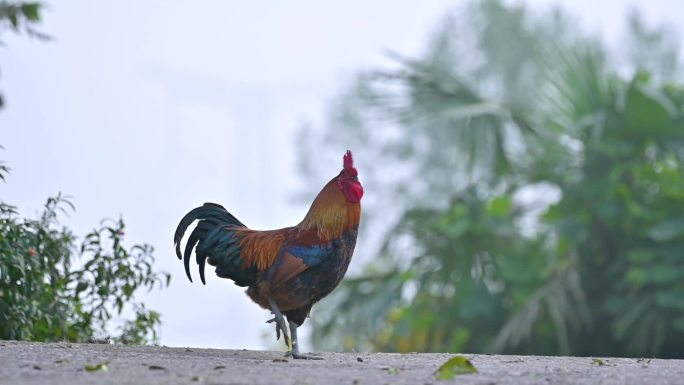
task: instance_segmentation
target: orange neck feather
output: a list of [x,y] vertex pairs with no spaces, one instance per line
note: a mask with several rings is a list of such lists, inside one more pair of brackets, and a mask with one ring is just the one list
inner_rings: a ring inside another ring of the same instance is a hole
[[338,177],[335,177],[327,184],[314,200],[307,214],[303,220],[298,226],[302,230],[316,230],[320,239],[327,242],[342,235],[345,231],[358,228],[361,214],[361,208],[360,203],[352,203],[348,202],[337,183]]

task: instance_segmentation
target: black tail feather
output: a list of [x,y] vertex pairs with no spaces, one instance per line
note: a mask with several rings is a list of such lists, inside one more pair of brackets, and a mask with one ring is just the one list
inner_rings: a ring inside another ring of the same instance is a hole
[[[205,283],[204,267],[209,257],[211,265],[216,265],[217,261],[212,262],[211,258],[216,258],[219,263],[221,258],[239,258],[239,249],[231,248],[232,252],[227,252],[232,240],[232,233],[231,228],[246,227],[241,222],[226,210],[223,206],[213,203],[206,203],[202,206],[195,208],[183,217],[175,231],[174,240],[177,258],[183,259],[186,274],[192,283],[189,263],[193,248],[195,248],[196,258],[202,283]],[[196,219],[200,221],[189,237],[183,253],[181,255],[181,240],[187,229]],[[236,279],[237,284],[244,283],[241,278],[239,283]]]

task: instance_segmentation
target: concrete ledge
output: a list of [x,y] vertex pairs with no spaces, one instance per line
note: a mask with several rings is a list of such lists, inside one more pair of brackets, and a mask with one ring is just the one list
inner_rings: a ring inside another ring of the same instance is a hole
[[[0,384],[201,384],[304,384],[315,385],[338,384],[353,385],[376,384],[406,384],[417,385],[449,383],[472,384],[684,384],[684,360],[642,360],[622,358],[602,358],[600,362],[584,357],[495,356],[465,354],[479,370],[478,374],[460,375],[453,380],[437,381],[432,373],[453,354],[330,353],[322,353],[323,361],[305,361],[285,359],[282,352],[158,347],[60,343],[33,343],[9,341],[0,341]],[[96,365],[106,362],[106,370],[99,370]],[[85,369],[86,365],[95,366],[90,372]]]

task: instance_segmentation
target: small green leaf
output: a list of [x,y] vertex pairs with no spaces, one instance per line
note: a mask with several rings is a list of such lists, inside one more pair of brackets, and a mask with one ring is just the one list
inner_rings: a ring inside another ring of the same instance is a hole
[[460,356],[455,356],[447,361],[439,367],[435,373],[437,379],[442,380],[446,380],[453,379],[456,375],[477,373],[478,371],[471,362],[466,357]]
[[626,103],[624,112],[626,117],[627,128],[635,130],[652,130],[661,126],[669,121],[676,111],[676,109],[668,99],[663,95],[638,84],[632,84],[628,90]]
[[14,29],[17,29],[18,27],[18,19],[16,13],[9,13],[7,16],[11,23]]
[[91,372],[102,371],[104,372],[108,370],[108,365],[109,361],[105,361],[95,365],[85,365],[84,369],[86,370],[84,371]]
[[592,360],[592,364],[599,366],[605,366],[606,364],[602,359],[598,358],[593,358]]
[[488,210],[491,215],[496,216],[503,216],[507,215],[511,212],[512,206],[512,201],[510,196],[502,196],[493,199],[488,202]]
[[41,7],[41,3],[26,3],[21,5],[20,9],[23,14],[27,20],[34,21],[40,21],[40,14],[39,12]]

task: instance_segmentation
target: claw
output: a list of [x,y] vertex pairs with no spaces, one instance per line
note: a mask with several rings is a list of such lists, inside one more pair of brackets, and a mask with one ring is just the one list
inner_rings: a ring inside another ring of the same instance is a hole
[[[281,339],[280,338],[280,328],[278,324],[276,322],[276,332],[277,340]],[[276,318],[272,318],[272,319],[266,321],[266,323],[273,323],[277,321]]]
[[273,319],[267,321],[267,323],[276,322],[276,332],[277,340],[281,339],[280,338],[281,331],[283,336],[286,344],[291,351],[290,335],[286,325],[285,320],[283,316],[275,302],[269,298],[269,302],[272,308],[272,311],[274,315]]

